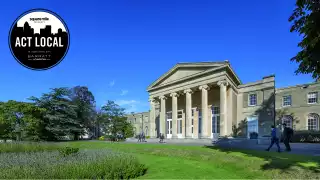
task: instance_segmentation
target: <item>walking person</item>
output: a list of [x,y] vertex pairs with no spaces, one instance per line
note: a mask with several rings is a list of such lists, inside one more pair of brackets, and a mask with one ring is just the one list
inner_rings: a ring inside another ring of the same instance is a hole
[[141,134],[142,138],[141,136],[142,139],[142,142],[145,142],[145,136],[143,131]]
[[280,134],[278,130],[278,128],[276,128],[273,124],[271,127],[271,143],[267,149],[265,150],[268,151],[271,149],[274,144],[275,143],[278,149],[278,152],[282,152],[280,151],[279,140],[279,134]]
[[283,125],[283,141],[286,147],[286,151],[290,152],[291,150],[290,144],[289,144],[291,139],[293,135],[293,130],[290,128],[286,126],[286,123],[281,124]]
[[142,137],[141,133],[139,133],[138,138],[138,142],[141,142]]

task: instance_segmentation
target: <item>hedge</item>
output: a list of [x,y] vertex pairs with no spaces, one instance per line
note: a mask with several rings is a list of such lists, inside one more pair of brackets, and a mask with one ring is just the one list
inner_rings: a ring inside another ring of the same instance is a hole
[[294,131],[293,137],[291,138],[291,142],[296,142],[313,143],[320,143],[320,131],[315,131],[301,130],[303,131],[299,130],[301,131]]

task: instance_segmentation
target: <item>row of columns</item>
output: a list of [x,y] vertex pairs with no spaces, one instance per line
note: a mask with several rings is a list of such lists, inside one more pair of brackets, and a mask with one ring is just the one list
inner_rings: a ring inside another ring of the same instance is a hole
[[[209,122],[212,119],[208,119],[208,92],[211,88],[207,85],[202,85],[197,88],[201,91],[201,101],[202,119],[201,134],[207,137],[211,137],[211,132],[207,132],[210,128],[208,128]],[[186,96],[186,109],[185,107],[186,117],[185,121],[186,125],[186,137],[192,137],[191,131],[192,121],[192,93],[195,92],[191,89],[187,89],[183,91]],[[226,89],[227,91],[228,82],[224,80],[217,83],[220,87],[220,124],[224,124],[227,119],[226,115],[227,105],[227,94]],[[172,99],[172,136],[173,138],[177,137],[177,119],[178,103],[177,105],[179,94],[176,92],[169,94]],[[160,133],[166,135],[167,132],[166,127],[166,102],[167,96],[163,95],[159,97],[160,101],[160,124],[159,122]],[[151,110],[150,109],[151,118],[155,123],[155,105],[156,101],[154,98],[150,100],[150,104]],[[227,132],[227,126],[225,125],[223,127],[224,132]],[[156,136],[155,132],[152,136]],[[198,129],[193,130],[198,132]],[[155,124],[154,122],[150,124]],[[151,127],[154,129],[156,127]]]

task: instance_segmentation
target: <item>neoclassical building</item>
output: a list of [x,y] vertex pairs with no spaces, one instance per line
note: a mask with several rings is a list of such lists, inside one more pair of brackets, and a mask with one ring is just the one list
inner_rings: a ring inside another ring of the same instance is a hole
[[[251,83],[243,84],[230,65],[229,61],[217,62],[179,63],[151,84],[147,89],[149,94],[150,108],[150,112],[137,113],[128,115],[128,119],[134,126],[136,133],[144,131],[147,136],[156,137],[161,133],[167,138],[211,138],[221,136],[231,136],[235,134],[242,136],[249,137],[255,134],[259,136],[270,135],[270,126],[279,121],[285,122],[294,129],[300,129],[319,130],[319,121],[320,107],[319,100],[320,82],[313,83],[291,87],[275,89],[275,75],[267,76],[258,81]],[[276,105],[276,116],[274,111]],[[273,95],[276,90],[276,96]]]

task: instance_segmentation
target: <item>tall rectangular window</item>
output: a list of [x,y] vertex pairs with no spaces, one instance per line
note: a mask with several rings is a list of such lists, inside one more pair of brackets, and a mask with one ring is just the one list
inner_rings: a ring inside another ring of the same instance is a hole
[[309,92],[307,96],[308,102],[308,104],[314,104],[318,102],[318,93],[316,92],[310,92],[310,94]]
[[249,106],[256,106],[257,104],[257,94],[249,94],[249,98],[248,96],[249,100],[248,98]]
[[212,110],[212,133],[220,133],[220,107],[216,106],[217,107],[213,107]]
[[285,95],[287,96],[283,96],[283,106],[291,106],[291,102],[292,104],[291,99],[291,95]]
[[198,126],[198,132],[201,133],[202,119],[202,117],[201,110],[197,111],[199,112],[199,118],[198,116],[199,120],[198,123],[199,121]]
[[178,117],[177,122],[177,130],[178,134],[182,134],[182,118],[183,112],[182,111],[178,111],[177,119]]
[[195,109],[193,109],[191,110],[192,114],[191,116],[192,116],[191,122],[192,120],[191,125],[191,133],[193,134],[194,118],[194,113]]

